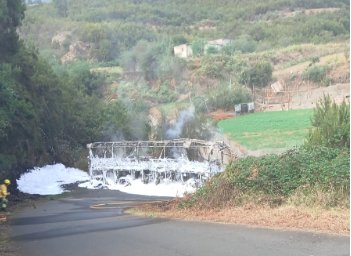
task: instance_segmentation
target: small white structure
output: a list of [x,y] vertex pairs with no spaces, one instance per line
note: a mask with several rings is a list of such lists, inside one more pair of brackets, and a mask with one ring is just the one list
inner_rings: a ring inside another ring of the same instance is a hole
[[174,49],[174,55],[180,58],[187,58],[193,56],[193,52],[191,47],[190,46],[186,44],[182,44],[182,45],[175,46]]
[[278,93],[283,91],[284,89],[283,85],[278,81],[276,82],[272,84],[271,83],[271,88],[274,93]]
[[234,107],[236,115],[237,114],[250,113],[254,112],[255,107],[254,102],[248,102],[250,103],[246,103],[236,104]]

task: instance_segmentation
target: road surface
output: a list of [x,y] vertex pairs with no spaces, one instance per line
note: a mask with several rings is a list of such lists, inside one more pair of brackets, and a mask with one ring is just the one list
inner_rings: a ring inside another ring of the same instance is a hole
[[[252,228],[243,226],[169,220],[131,216],[123,213],[123,208],[133,205],[138,201],[153,200],[160,200],[158,198],[129,195],[120,192],[103,190],[87,191],[82,190],[63,199],[42,202],[33,207],[27,208],[14,216],[11,221],[13,232],[13,238],[18,249],[19,255],[26,256],[82,256],[152,256],[174,256],[178,255],[201,256],[219,256],[223,255],[248,256],[259,255],[282,256],[317,256],[350,255],[349,237],[325,235],[320,234]],[[106,203],[114,203],[112,204],[100,205]]]

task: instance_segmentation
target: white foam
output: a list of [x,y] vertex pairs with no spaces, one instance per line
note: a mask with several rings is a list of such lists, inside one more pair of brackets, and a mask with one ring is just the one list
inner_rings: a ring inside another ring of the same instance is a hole
[[[47,165],[43,167],[36,167],[24,174],[17,180],[18,188],[22,192],[30,194],[51,195],[60,194],[66,191],[62,187],[62,185],[80,182],[79,187],[84,187],[90,189],[94,189],[101,188],[102,184],[95,180],[91,181],[89,175],[85,172],[78,169],[65,167],[63,164],[57,164],[53,165]],[[153,183],[145,184],[139,179],[134,180],[130,177],[125,177],[127,182],[124,184],[118,184],[106,185],[105,188],[113,190],[118,190],[125,193],[134,194],[155,196],[178,197],[182,197],[186,193],[191,193],[195,191],[194,183],[191,179],[185,183],[177,182],[173,182],[166,180],[161,181],[161,183],[157,184]]]
[[57,164],[53,165],[49,165],[42,167],[36,167],[24,174],[17,180],[18,188],[20,191],[31,194],[50,195],[60,194],[66,191],[62,187],[62,185],[67,184],[71,184],[77,182],[86,181],[90,179],[89,175],[85,172],[78,169],[65,167],[63,164]]
[[79,184],[79,187],[83,187],[93,189],[104,187],[111,190],[118,190],[125,193],[143,195],[155,196],[176,197],[183,197],[187,193],[192,193],[196,190],[190,179],[187,183],[164,181],[156,185],[155,183],[151,183],[145,184],[139,179],[133,180],[127,176],[126,178],[127,182],[124,184],[119,184],[103,185],[102,182],[95,180]]

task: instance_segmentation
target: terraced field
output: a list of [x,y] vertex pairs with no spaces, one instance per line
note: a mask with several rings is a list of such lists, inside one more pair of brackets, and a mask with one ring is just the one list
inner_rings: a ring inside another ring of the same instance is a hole
[[310,109],[302,109],[300,110],[295,110],[271,112],[263,112],[245,115],[234,118],[221,121],[218,124],[219,128],[233,140],[250,150],[275,149],[291,148],[302,144],[311,127],[311,123],[310,119],[314,110]]

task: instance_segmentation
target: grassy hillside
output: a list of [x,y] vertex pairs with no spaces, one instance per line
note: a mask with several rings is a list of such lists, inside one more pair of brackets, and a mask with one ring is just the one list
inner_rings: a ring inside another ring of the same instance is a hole
[[[89,66],[91,71],[106,78],[101,85],[102,94],[107,102],[122,100],[128,105],[136,103],[143,112],[155,107],[162,112],[164,124],[159,121],[160,126],[151,129],[161,131],[169,124],[174,123],[177,113],[186,105],[195,104],[196,115],[202,116],[219,109],[232,110],[232,105],[253,100],[252,88],[263,88],[278,80],[293,90],[301,85],[324,86],[349,82],[349,1],[313,0],[309,1],[291,0],[272,0],[262,3],[252,0],[247,1],[205,0],[186,1],[176,0],[157,1],[111,0],[58,0],[51,3],[28,7],[25,19],[20,29],[20,35],[26,43],[38,47],[40,52],[56,70],[69,70],[73,66]],[[219,51],[204,51],[206,42],[219,38],[231,39],[231,43]],[[174,56],[172,47],[186,43],[193,49],[194,55],[186,59],[181,59]],[[294,137],[287,146],[294,145]]]
[[[222,0],[218,1],[210,0],[202,1],[198,0],[189,2],[177,0],[156,1],[106,0],[97,1],[91,0],[68,0],[64,1],[54,1],[54,4],[30,7],[27,13],[27,18],[22,29],[24,36],[42,46],[50,44],[52,36],[61,31],[75,31],[74,36],[95,43],[106,50],[116,50],[110,56],[104,56],[110,60],[119,55],[123,50],[130,49],[140,40],[154,41],[163,36],[173,37],[175,43],[192,42],[197,40],[218,38],[241,39],[236,41],[237,45],[244,44],[245,40],[255,48],[264,49],[280,46],[287,46],[292,44],[313,42],[314,43],[328,42],[348,37],[349,15],[349,2],[344,0],[333,1],[329,0],[314,0],[308,1],[288,0],[274,0],[259,2],[253,0],[236,2]],[[33,36],[40,28],[39,39]],[[95,53],[101,57],[102,51]],[[97,52],[102,50],[96,47]],[[97,38],[94,34],[98,34]]]
[[296,110],[273,112],[264,112],[245,115],[230,119],[224,120],[219,122],[218,125],[223,132],[227,134],[235,141],[251,150],[258,150],[268,148],[290,148],[294,146],[300,145],[303,143],[308,132],[311,127],[311,122],[310,120],[313,112],[312,109],[305,109],[303,110]]

